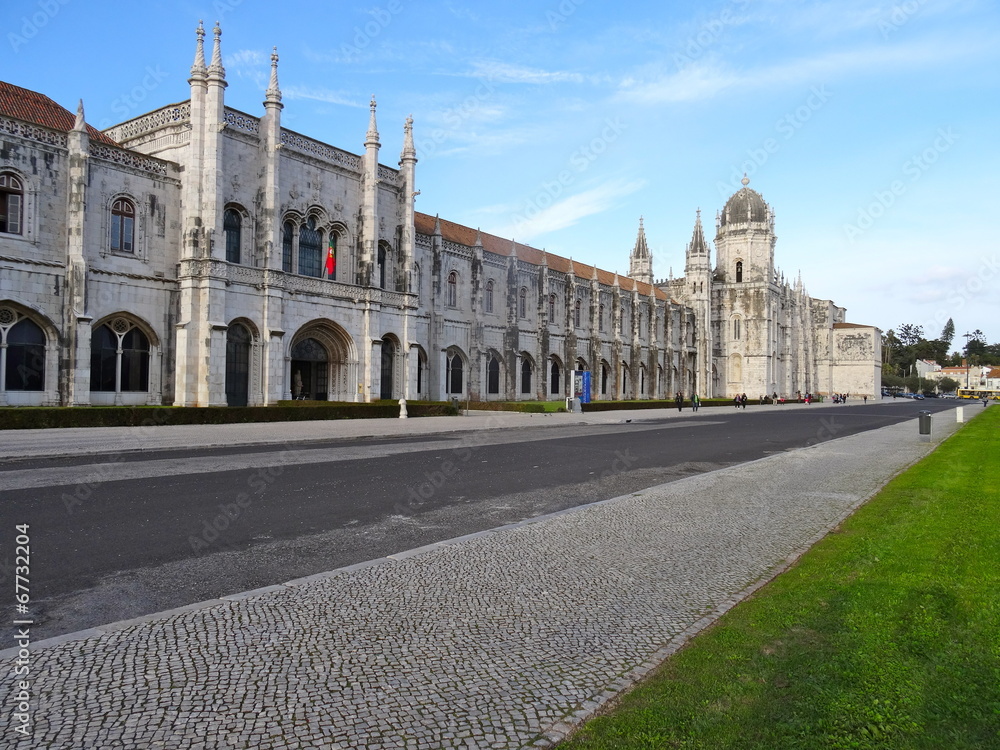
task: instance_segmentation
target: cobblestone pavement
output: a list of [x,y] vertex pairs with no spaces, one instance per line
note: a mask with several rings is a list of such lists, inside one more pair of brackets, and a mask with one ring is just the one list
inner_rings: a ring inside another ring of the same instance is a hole
[[[197,750],[240,748],[503,748],[546,747],[781,569],[896,473],[932,449],[909,422],[675,482],[618,498],[267,589],[91,631],[91,636],[31,651],[29,677],[16,677],[9,651],[0,665],[0,696],[4,710],[0,746],[22,748],[171,748]],[[18,679],[29,680],[32,737],[20,740],[12,726]],[[953,429],[944,418],[935,423],[935,442]]]

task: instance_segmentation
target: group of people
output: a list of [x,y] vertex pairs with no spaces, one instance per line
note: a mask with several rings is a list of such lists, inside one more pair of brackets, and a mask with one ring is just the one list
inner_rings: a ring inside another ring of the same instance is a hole
[[834,403],[847,403],[848,393],[841,394],[835,393],[830,395]]
[[[683,395],[679,390],[675,395],[675,403],[679,411],[682,411],[683,404],[684,400]],[[700,397],[695,393],[691,398],[691,403],[692,411],[698,411],[700,404]]]
[[744,393],[735,395],[733,400],[735,408],[739,409],[741,407],[745,410],[748,400],[747,395],[744,391]]

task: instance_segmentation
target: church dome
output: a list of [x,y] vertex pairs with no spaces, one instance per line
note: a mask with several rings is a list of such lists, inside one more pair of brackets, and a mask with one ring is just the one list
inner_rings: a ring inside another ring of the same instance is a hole
[[749,221],[754,222],[763,222],[767,221],[768,212],[766,203],[759,193],[748,187],[749,179],[744,176],[743,183],[744,187],[730,197],[721,213],[720,225],[745,223]]

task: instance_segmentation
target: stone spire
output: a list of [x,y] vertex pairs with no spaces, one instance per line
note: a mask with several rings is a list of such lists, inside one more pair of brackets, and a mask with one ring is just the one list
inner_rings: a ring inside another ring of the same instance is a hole
[[434,236],[442,236],[442,229],[440,221],[439,214],[435,214],[435,222],[433,232]]
[[379,137],[376,120],[376,100],[373,93],[370,103],[370,120],[368,130],[366,134],[366,139],[365,146],[380,146]]
[[401,154],[401,162],[408,159],[413,161],[417,161],[417,157],[413,139],[413,119],[411,114],[404,122],[404,142]]
[[78,132],[82,132],[86,131],[84,108],[82,97],[79,102],[74,124],[72,130]]
[[548,267],[547,254],[545,250],[543,248],[542,253],[541,266]]
[[707,243],[705,239],[699,208],[696,213],[696,220],[691,241],[687,247],[687,254],[707,254],[708,250]]
[[591,278],[594,282],[598,281],[598,270],[596,264],[592,267],[592,273]]
[[190,73],[192,79],[197,78],[204,78],[207,74],[204,52],[204,41],[205,33],[202,22],[200,19],[196,33],[197,37],[195,58]]
[[571,280],[575,277],[575,267],[571,256],[569,260],[568,274]]
[[480,229],[477,226],[477,231],[473,247],[482,248],[483,246]]
[[[516,260],[518,256],[517,251],[517,247],[516,243],[512,237],[511,244],[511,257]],[[478,230],[477,230],[477,241],[479,237]]]
[[643,223],[643,218],[640,216],[637,238],[634,248],[630,256],[630,264],[629,275],[639,281],[651,284],[653,283],[652,264],[652,256],[648,249]]
[[650,254],[648,248],[643,223],[643,217],[640,215],[637,238],[633,253],[633,258],[649,258]]
[[213,30],[214,39],[212,58],[207,71],[210,77],[217,78],[221,80],[225,80],[225,70],[222,63],[221,46],[221,29],[218,20]]
[[279,58],[276,46],[274,46],[270,57],[271,61],[271,70],[269,84],[265,93],[266,97],[265,104],[280,104],[282,97],[278,81],[278,62]]

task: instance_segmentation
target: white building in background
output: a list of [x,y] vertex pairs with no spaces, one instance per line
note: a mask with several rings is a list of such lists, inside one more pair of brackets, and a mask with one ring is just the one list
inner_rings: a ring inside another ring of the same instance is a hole
[[362,155],[351,153],[283,128],[276,52],[260,117],[227,108],[219,27],[207,64],[199,25],[189,98],[100,132],[85,124],[82,103],[76,116],[41,94],[0,82],[0,405],[97,404],[262,405],[297,397],[331,400],[418,399],[544,399],[565,397],[569,370],[591,370],[592,399],[669,398],[675,393],[717,395],[838,391],[874,395],[879,382],[880,335],[876,328],[846,324],[842,307],[808,297],[800,281],[788,285],[774,267],[774,217],[758,193],[746,187],[732,197],[717,220],[715,267],[698,218],[687,253],[685,278],[654,282],[642,221],[627,278],[415,211],[417,157],[409,119],[397,169],[379,163],[381,147],[373,98]]

